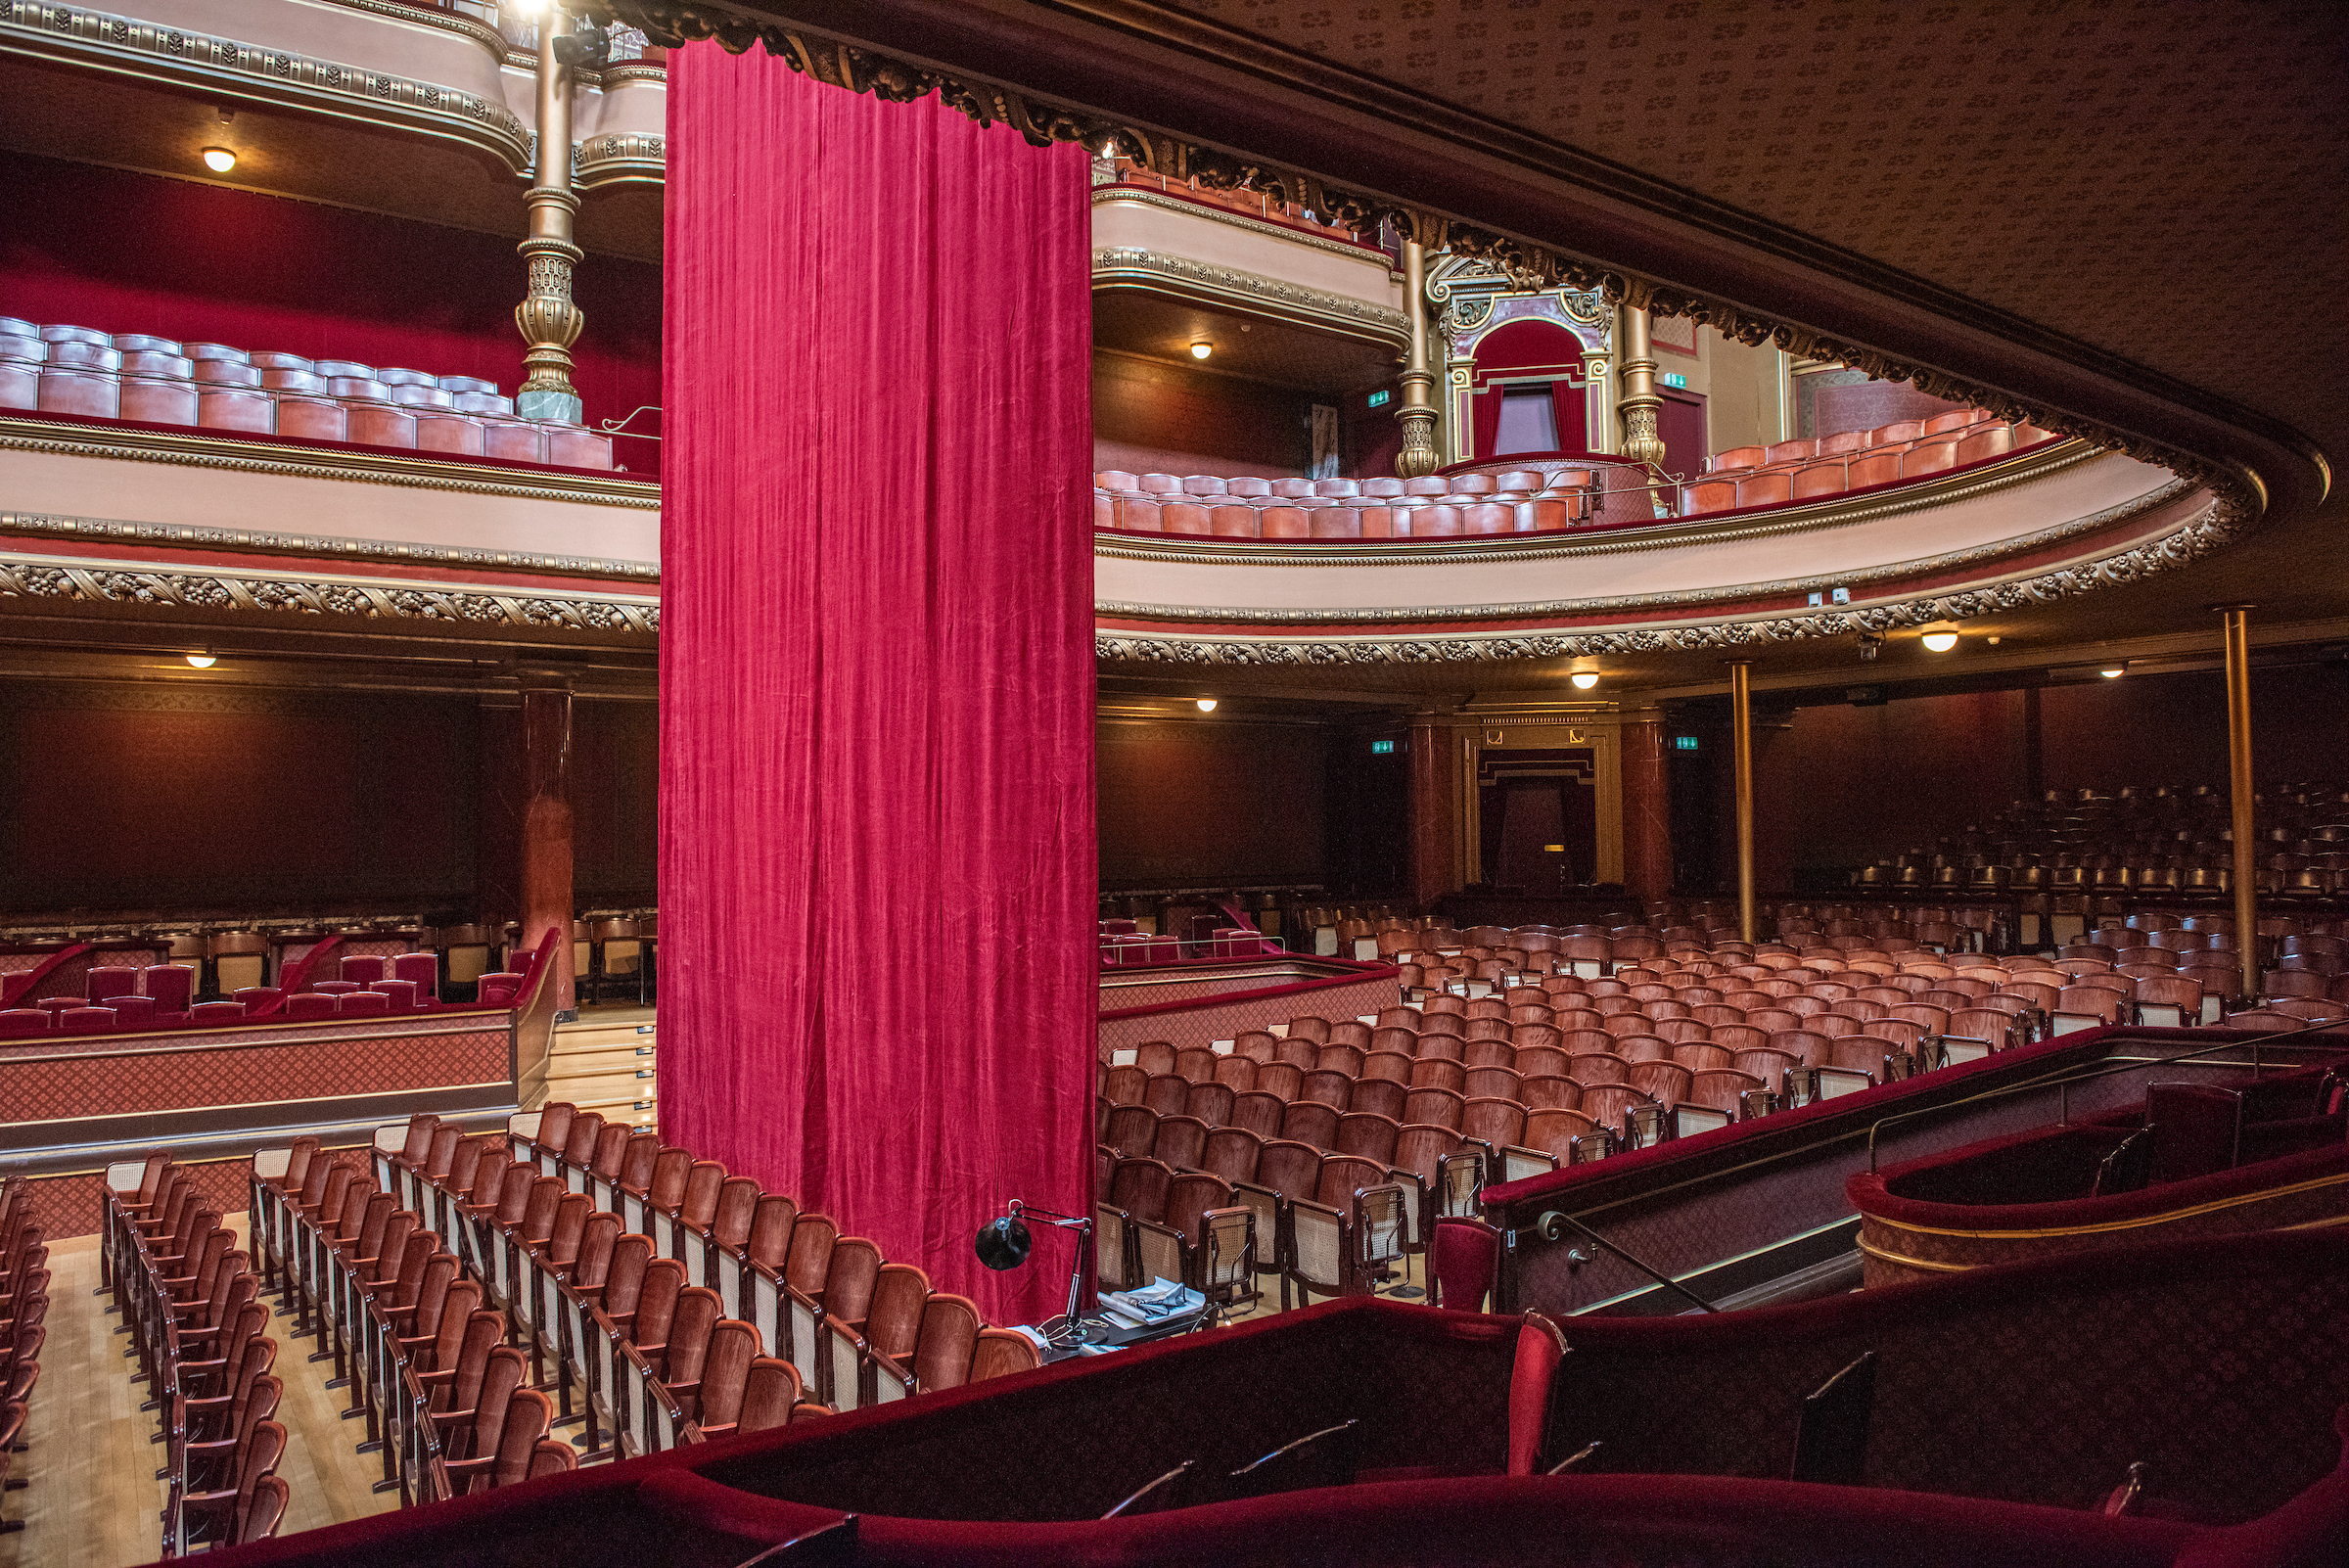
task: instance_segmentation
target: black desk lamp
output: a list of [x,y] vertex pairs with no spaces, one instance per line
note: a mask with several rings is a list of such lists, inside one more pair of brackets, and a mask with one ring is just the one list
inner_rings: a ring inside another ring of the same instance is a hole
[[1041,1324],[1046,1341],[1057,1349],[1069,1349],[1106,1336],[1100,1324],[1089,1325],[1080,1318],[1085,1272],[1092,1252],[1093,1223],[1090,1219],[1068,1216],[1028,1205],[1017,1199],[1010,1201],[1008,1214],[984,1225],[975,1237],[975,1251],[980,1262],[991,1270],[1005,1271],[1023,1265],[1033,1248],[1033,1236],[1023,1217],[1033,1217],[1058,1228],[1075,1230],[1080,1234],[1064,1315]]

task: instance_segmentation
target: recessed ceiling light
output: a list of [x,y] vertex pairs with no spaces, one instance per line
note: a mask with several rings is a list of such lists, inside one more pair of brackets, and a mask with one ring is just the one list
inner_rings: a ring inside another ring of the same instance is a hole
[[1579,671],[1571,675],[1571,682],[1576,689],[1588,691],[1595,687],[1601,677],[1596,671]]
[[1928,651],[1942,653],[1950,651],[1956,647],[1958,641],[1958,633],[1953,630],[1927,631],[1921,638],[1922,644]]
[[1209,357],[1213,350],[1213,345],[1205,341],[1198,341],[1190,344],[1190,353],[1194,358],[1203,360]]
[[225,174],[233,170],[238,161],[237,153],[229,149],[217,146],[203,148],[201,156],[207,167],[215,173]]
[[1196,701],[1196,708],[1202,713],[1213,713],[1218,707],[1218,700],[1213,698],[1201,698]]
[[188,652],[184,657],[188,665],[199,669],[208,669],[216,665],[217,659],[208,649]]
[[2105,666],[2098,669],[2098,674],[2106,678],[2117,678],[2123,676],[2126,672],[2126,665]]

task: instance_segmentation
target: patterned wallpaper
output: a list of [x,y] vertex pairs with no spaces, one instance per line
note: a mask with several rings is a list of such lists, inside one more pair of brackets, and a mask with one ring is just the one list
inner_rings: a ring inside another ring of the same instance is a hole
[[[2293,422],[2321,438],[2349,405],[2333,367],[2339,336],[2282,324],[2320,321],[2349,286],[2349,248],[2340,245],[2341,170],[2349,164],[2349,97],[2339,90],[2349,14],[2338,6],[2243,1],[2050,6],[2022,0],[1677,0],[1598,4],[1521,0],[1170,0],[1174,7],[1640,171],[1888,264]],[[2239,289],[2259,296],[2258,352],[2241,352],[2245,320],[2220,300]]]

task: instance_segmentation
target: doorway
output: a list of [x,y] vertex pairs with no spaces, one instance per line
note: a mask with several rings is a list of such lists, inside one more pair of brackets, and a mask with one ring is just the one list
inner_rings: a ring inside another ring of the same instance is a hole
[[1596,819],[1595,754],[1592,748],[1491,749],[1479,754],[1477,775],[1483,880],[1488,888],[1535,898],[1563,896],[1569,889],[1596,881]]

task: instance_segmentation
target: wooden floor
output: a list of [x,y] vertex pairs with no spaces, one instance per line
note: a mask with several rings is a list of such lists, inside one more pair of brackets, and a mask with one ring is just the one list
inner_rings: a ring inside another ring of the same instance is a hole
[[[51,1305],[40,1381],[33,1392],[26,1427],[27,1452],[16,1456],[10,1474],[27,1479],[27,1489],[8,1493],[0,1510],[27,1527],[0,1538],[0,1568],[123,1568],[156,1560],[161,1550],[161,1512],[167,1494],[154,1473],[164,1461],[155,1413],[139,1410],[147,1385],[131,1381],[136,1363],[122,1356],[129,1339],[114,1332],[119,1321],[97,1291],[99,1276],[97,1237],[78,1237],[50,1244]],[[287,1386],[278,1418],[289,1428],[289,1449],[278,1470],[291,1486],[284,1535],[396,1507],[396,1493],[376,1496],[370,1484],[381,1475],[371,1456],[356,1453],[362,1423],[341,1421],[342,1392],[324,1387],[332,1363],[308,1363],[312,1341],[290,1343],[287,1322],[273,1317],[269,1331],[281,1344],[276,1370]],[[242,1234],[242,1215],[231,1223]]]

